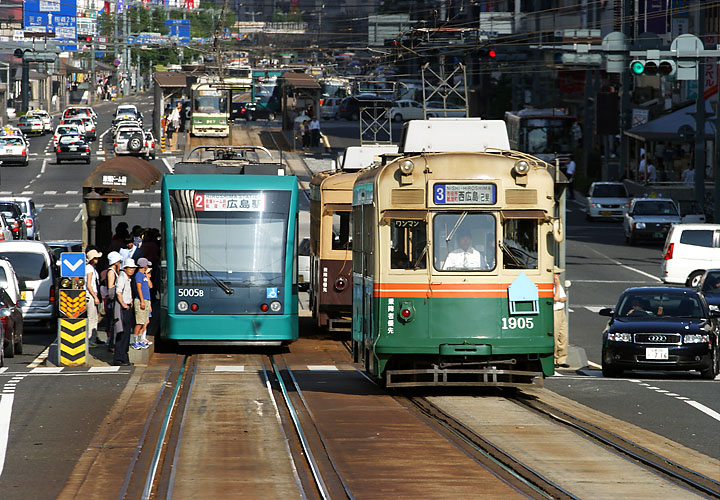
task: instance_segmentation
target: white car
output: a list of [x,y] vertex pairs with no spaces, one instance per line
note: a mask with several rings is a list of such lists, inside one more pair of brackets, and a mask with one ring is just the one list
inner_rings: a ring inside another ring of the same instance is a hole
[[60,135],[75,134],[82,134],[79,127],[76,125],[58,125],[55,130],[53,137],[53,148],[55,149],[57,146]]
[[148,147],[145,138],[145,132],[140,128],[124,128],[119,130],[115,138],[114,145],[114,150],[116,155],[125,155],[148,156]]
[[465,107],[454,103],[448,102],[444,105],[442,101],[428,101],[426,104],[426,115],[428,118],[437,117],[467,117]]
[[0,199],[0,203],[4,203],[11,202],[17,204],[24,218],[24,222],[27,230],[27,238],[32,239],[39,240],[38,219],[37,221],[38,215],[42,210],[41,208],[36,208],[33,200],[28,197],[4,197]]
[[322,103],[320,107],[320,114],[321,118],[325,120],[334,119],[339,119],[339,109],[342,98],[329,97],[327,98],[323,98]]
[[424,120],[424,110],[422,104],[417,101],[405,99],[395,101],[395,105],[390,110],[390,118],[392,121],[399,122],[411,120]]
[[26,166],[29,164],[28,145],[25,139],[22,135],[2,135],[0,138],[0,160],[3,165],[12,163],[19,164]]
[[593,182],[588,192],[585,214],[588,221],[600,219],[622,218],[629,207],[630,203],[630,197],[624,184],[620,182]]
[[641,239],[664,240],[673,224],[680,224],[682,220],[677,206],[673,200],[658,198],[635,198],[623,218],[623,229],[627,241],[631,246]]
[[43,110],[32,110],[27,113],[26,116],[33,116],[41,119],[43,124],[43,132],[52,132],[53,128],[52,127],[53,119],[51,115],[47,111]]
[[678,284],[697,288],[703,275],[706,270],[720,267],[720,224],[678,224],[671,227],[666,238],[663,253],[664,259],[661,265],[661,278],[665,283]]
[[76,125],[79,131],[82,135],[86,135],[86,130],[85,123],[83,119],[78,117],[72,118],[64,118],[61,122],[62,125]]

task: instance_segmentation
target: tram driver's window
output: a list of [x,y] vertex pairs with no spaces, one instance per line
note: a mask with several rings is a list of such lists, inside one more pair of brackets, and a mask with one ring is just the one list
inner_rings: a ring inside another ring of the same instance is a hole
[[538,266],[538,223],[537,219],[507,219],[504,223],[503,248],[503,265],[505,269],[536,269]]
[[390,242],[391,246],[390,253],[391,269],[426,269],[426,247],[427,243],[426,224],[425,220],[392,220],[390,226]]
[[352,250],[352,212],[346,211],[339,212],[337,211],[332,214],[332,250]]
[[492,271],[496,265],[496,220],[493,215],[485,213],[459,212],[439,213],[433,218],[434,262],[435,269],[442,271],[463,271]]

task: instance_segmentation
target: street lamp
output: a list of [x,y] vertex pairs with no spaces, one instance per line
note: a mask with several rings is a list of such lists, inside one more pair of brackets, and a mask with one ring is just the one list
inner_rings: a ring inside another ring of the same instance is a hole
[[100,215],[101,203],[104,198],[93,189],[92,187],[90,192],[86,194],[83,198],[86,204],[89,221],[89,239],[88,243],[94,245],[95,243],[96,218]]

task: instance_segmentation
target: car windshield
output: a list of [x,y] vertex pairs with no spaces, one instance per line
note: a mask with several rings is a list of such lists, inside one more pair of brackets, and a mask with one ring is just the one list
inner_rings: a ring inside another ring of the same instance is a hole
[[702,292],[706,295],[720,295],[720,272],[708,272],[704,279],[702,288]]
[[59,127],[56,133],[59,134],[65,134],[74,132],[78,132],[78,131],[77,127]]
[[44,279],[48,276],[48,267],[44,255],[39,253],[31,252],[2,252],[0,255],[8,258],[13,266],[17,276],[20,281],[34,281]]
[[620,185],[597,185],[593,187],[592,197],[601,198],[627,198],[628,196],[627,192],[624,186]]
[[84,142],[84,138],[82,136],[78,135],[67,135],[60,137],[59,142],[61,144],[74,144],[82,142]]
[[129,140],[129,138],[136,134],[142,134],[142,131],[134,129],[124,129],[120,131],[118,135],[118,139]]
[[0,210],[7,216],[13,218],[19,215],[20,209],[13,203],[0,203]]
[[623,317],[690,317],[697,318],[706,316],[698,296],[694,293],[683,291],[640,291],[625,293],[620,300],[616,315]]
[[633,215],[660,215],[677,216],[678,212],[676,206],[671,202],[654,202],[644,202],[636,204],[633,209]]

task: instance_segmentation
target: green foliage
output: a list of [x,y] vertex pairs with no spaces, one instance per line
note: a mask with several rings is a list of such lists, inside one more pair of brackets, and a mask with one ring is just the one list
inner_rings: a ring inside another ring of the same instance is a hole
[[299,11],[287,13],[282,11],[281,9],[277,8],[273,13],[272,18],[272,22],[297,23],[302,23],[302,15]]

